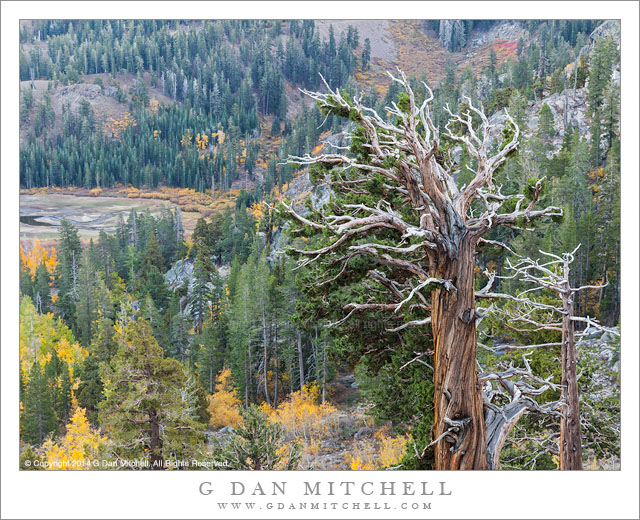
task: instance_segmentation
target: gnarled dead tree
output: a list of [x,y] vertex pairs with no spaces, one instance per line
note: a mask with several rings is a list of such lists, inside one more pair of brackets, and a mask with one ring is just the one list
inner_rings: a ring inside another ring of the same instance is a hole
[[[353,258],[363,255],[380,267],[371,271],[371,290],[378,298],[370,303],[353,302],[345,306],[345,320],[362,310],[377,309],[397,318],[408,307],[424,316],[419,319],[402,322],[396,329],[431,324],[435,347],[434,360],[435,424],[435,469],[488,469],[487,436],[481,387],[476,368],[476,318],[474,286],[475,248],[483,235],[498,226],[528,227],[532,221],[541,217],[562,216],[562,210],[556,207],[535,209],[544,181],[536,180],[526,194],[506,195],[494,183],[494,172],[517,147],[520,134],[517,124],[507,115],[512,133],[495,153],[491,152],[492,126],[481,107],[477,108],[467,98],[468,112],[450,114],[445,136],[454,144],[465,147],[475,164],[471,181],[465,186],[458,186],[455,164],[440,151],[441,138],[430,114],[431,91],[426,84],[427,98],[419,105],[407,78],[402,73],[400,78],[389,75],[405,89],[400,101],[387,108],[387,119],[361,103],[362,95],[354,99],[328,87],[328,93],[303,92],[316,100],[322,112],[350,118],[358,125],[352,136],[352,154],[348,155],[341,150],[316,156],[290,157],[288,163],[319,167],[331,172],[328,182],[335,192],[350,195],[375,193],[375,204],[351,203],[346,200],[327,204],[314,216],[307,218],[285,203],[283,208],[304,227],[324,233],[330,240],[326,246],[315,249],[295,249],[310,262],[318,260],[344,266],[338,277],[347,270]],[[391,269],[404,273],[404,277],[393,279],[389,274]],[[380,302],[380,293],[385,293],[386,301]]]
[[[575,336],[586,336],[595,329],[619,335],[617,330],[601,326],[594,318],[575,316],[573,309],[574,293],[587,289],[601,290],[604,286],[593,286],[571,287],[569,280],[570,266],[580,245],[570,253],[565,253],[561,256],[540,251],[548,259],[544,261],[522,258],[513,264],[507,259],[507,268],[513,274],[497,277],[494,273],[486,272],[490,282],[475,295],[484,298],[510,300],[516,304],[511,308],[491,306],[481,310],[482,315],[491,314],[497,315],[513,329],[546,330],[561,332],[562,338],[560,343],[550,343],[538,345],[503,345],[511,349],[525,348],[525,349],[561,346],[561,386],[562,393],[560,421],[560,470],[582,470],[582,447],[580,425],[579,394],[577,380],[577,362]],[[517,279],[528,287],[516,296],[491,292],[495,279]],[[532,296],[543,291],[550,291],[560,298],[560,305],[539,302]],[[587,328],[576,332],[575,322],[585,323]],[[537,316],[541,312],[545,313],[550,319],[544,322]],[[551,411],[556,409],[551,405],[545,405],[545,411]]]
[[483,396],[485,408],[485,417],[487,432],[487,441],[488,463],[490,469],[498,469],[500,464],[500,456],[502,448],[509,434],[520,418],[529,410],[548,415],[560,415],[559,408],[561,402],[555,401],[541,405],[534,398],[549,390],[557,390],[559,386],[550,381],[551,377],[544,379],[533,374],[526,354],[522,354],[524,368],[513,367],[513,363],[504,370],[481,373],[478,380],[483,384]]

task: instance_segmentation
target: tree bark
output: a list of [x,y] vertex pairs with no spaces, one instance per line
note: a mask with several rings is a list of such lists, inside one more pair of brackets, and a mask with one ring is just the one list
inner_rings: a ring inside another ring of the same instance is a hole
[[264,370],[264,389],[266,400],[268,405],[271,406],[271,401],[269,393],[268,382],[268,371],[269,367],[268,348],[268,340],[265,309],[264,299],[262,302],[262,311],[263,333],[263,348]]
[[302,394],[304,387],[304,366],[303,362],[302,343],[301,331],[299,329],[297,332],[297,344],[298,356],[299,372],[300,390]]
[[274,397],[273,408],[277,410],[278,404],[279,382],[279,368],[278,345],[278,332],[277,319],[276,321],[275,327],[274,348],[275,369],[274,390]]
[[508,405],[503,409],[501,415],[491,410],[487,410],[486,417],[487,438],[488,464],[489,469],[494,470],[499,470],[501,451],[510,432],[527,410],[527,405],[522,402],[515,402]]
[[151,468],[154,470],[161,470],[165,468],[162,452],[162,439],[160,433],[160,427],[157,415],[154,411],[149,413],[150,437],[150,456]]
[[482,395],[476,372],[476,326],[474,296],[475,238],[464,232],[458,241],[457,253],[450,254],[439,263],[437,276],[453,283],[457,290],[453,291],[441,288],[432,292],[432,327],[435,347],[434,364],[435,438],[444,437],[435,444],[435,470],[451,470],[488,469],[486,429],[483,413]]
[[562,350],[561,356],[562,362],[562,376],[563,400],[566,406],[561,420],[560,437],[560,470],[582,470],[582,452],[579,407],[579,399],[576,370],[577,361],[575,344],[573,316],[573,296],[569,289],[568,276],[565,280],[565,291],[562,295],[564,313],[563,317]]

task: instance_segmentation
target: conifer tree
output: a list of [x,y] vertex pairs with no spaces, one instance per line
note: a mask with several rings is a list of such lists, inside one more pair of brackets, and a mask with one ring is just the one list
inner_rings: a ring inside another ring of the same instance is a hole
[[210,289],[210,276],[202,259],[198,258],[194,263],[193,280],[190,290],[189,302],[191,310],[190,311],[193,321],[196,335],[202,333],[203,324],[206,319],[210,297],[209,293]]
[[[328,93],[305,92],[319,103],[324,112],[349,118],[358,124],[352,134],[351,156],[335,153],[289,157],[291,163],[311,166],[313,179],[330,178],[333,189],[340,191],[340,198],[306,218],[285,202],[280,207],[300,226],[297,231],[314,236],[323,235],[318,247],[292,248],[293,253],[306,257],[307,264],[319,259],[326,269],[315,284],[316,288],[334,281],[348,271],[354,283],[363,283],[341,307],[345,315],[339,322],[346,321],[364,311],[375,309],[391,318],[405,312],[404,323],[386,328],[390,332],[430,324],[435,348],[433,377],[435,406],[434,437],[436,469],[487,469],[487,426],[483,410],[483,399],[475,367],[477,345],[474,276],[475,252],[484,235],[497,227],[529,227],[540,218],[563,216],[560,207],[535,208],[542,192],[544,179],[532,178],[523,188],[524,193],[507,196],[494,183],[494,173],[518,145],[520,134],[516,123],[507,115],[508,125],[500,149],[493,155],[489,152],[490,126],[487,115],[467,98],[468,110],[456,113],[445,107],[449,117],[446,136],[467,149],[477,162],[474,178],[468,185],[459,187],[454,176],[454,167],[437,154],[441,141],[428,105],[433,95],[419,103],[407,78],[402,73],[401,78],[392,77],[406,90],[388,111],[395,119],[385,119],[374,110],[361,104],[361,96],[351,99],[347,92],[330,89]],[[431,314],[415,320],[411,316],[418,308]],[[355,256],[365,265],[348,265]],[[451,125],[460,125],[465,133],[459,134]],[[420,294],[427,287],[428,299]],[[366,186],[367,190],[362,194],[355,192]],[[473,116],[481,121],[474,126]],[[475,201],[479,207],[470,212]]]
[[203,447],[204,437],[204,426],[199,420],[196,395],[190,379],[177,361],[166,357],[152,334],[151,327],[142,318],[127,324],[117,353],[109,364],[103,365],[101,373],[105,388],[106,399],[100,403],[100,423],[113,441],[112,449],[117,456],[123,459],[143,459],[149,461],[150,469],[165,469],[165,461],[172,459],[184,460],[196,456]]
[[296,469],[300,458],[300,447],[295,441],[288,446],[283,446],[283,434],[282,427],[277,423],[269,423],[266,414],[254,404],[242,413],[243,420],[237,429],[237,434],[232,441],[226,452],[230,458],[234,469],[245,470],[269,470],[280,469],[291,470]]
[[[97,281],[98,273],[92,268],[87,250],[84,252],[79,270],[78,278],[79,280],[77,292],[76,311],[76,322],[78,329],[80,338],[85,346],[90,344],[94,333],[95,323],[99,315],[99,307],[98,303],[101,298],[108,298],[108,292],[100,295]],[[106,286],[101,288],[106,292]]]
[[24,408],[21,429],[23,439],[28,443],[39,446],[49,434],[57,432],[57,420],[54,407],[52,390],[49,385],[49,381],[45,376],[38,360],[32,366],[29,372],[29,379],[26,385]]
[[370,66],[371,50],[371,44],[369,38],[365,38],[364,43],[364,47],[363,47],[361,59],[362,63],[362,70],[368,70]]
[[46,313],[50,311],[51,307],[51,300],[49,282],[50,276],[47,268],[43,262],[41,262],[36,269],[36,273],[33,288],[33,293],[34,301],[39,312],[42,313]]
[[78,268],[82,253],[82,250],[77,230],[69,221],[63,219],[60,224],[58,243],[57,249],[59,262],[56,271],[56,285],[59,289],[57,306],[60,310],[63,317],[72,327],[75,320],[75,302],[77,295],[77,284]]

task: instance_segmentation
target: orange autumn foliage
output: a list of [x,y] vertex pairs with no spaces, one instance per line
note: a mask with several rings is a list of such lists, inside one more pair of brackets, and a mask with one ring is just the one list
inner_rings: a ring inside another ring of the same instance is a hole
[[241,421],[240,411],[241,403],[236,394],[231,384],[231,370],[227,368],[222,370],[216,379],[216,390],[209,398],[208,410],[210,414],[210,418],[209,425],[213,428],[220,428],[226,426],[231,426],[236,427]]
[[101,449],[109,440],[105,437],[101,436],[99,431],[92,428],[86,417],[85,409],[77,407],[67,426],[65,435],[56,444],[50,439],[43,444],[43,449],[48,463],[47,470],[83,470],[94,469],[93,461],[97,460]]
[[37,238],[36,238],[31,249],[26,254],[25,252],[22,243],[20,243],[20,254],[23,265],[29,272],[32,278],[35,279],[36,269],[42,262],[51,276],[53,274],[58,263],[56,251],[54,247],[52,247],[48,250],[42,246]]
[[354,442],[354,446],[350,452],[345,453],[345,460],[351,470],[374,470],[386,468],[394,466],[400,463],[406,452],[406,447],[411,438],[409,435],[401,435],[396,437],[390,436],[387,428],[384,428],[377,432],[373,439],[362,441],[358,443]]
[[261,407],[269,416],[270,422],[280,423],[288,436],[306,441],[314,437],[324,437],[337,426],[339,413],[336,407],[327,402],[319,403],[320,390],[317,384],[313,382],[304,386],[304,391],[294,392],[282,403],[275,410],[264,402]]
[[108,135],[109,133],[114,139],[119,139],[123,132],[130,126],[137,126],[137,122],[131,115],[129,112],[126,112],[122,119],[111,118],[105,123],[104,128],[104,133]]

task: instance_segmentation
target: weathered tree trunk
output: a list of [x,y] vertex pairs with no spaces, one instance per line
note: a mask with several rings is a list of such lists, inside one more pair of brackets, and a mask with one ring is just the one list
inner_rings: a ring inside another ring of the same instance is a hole
[[264,390],[267,404],[271,407],[271,401],[269,393],[268,382],[269,359],[268,354],[268,340],[266,318],[264,303],[263,299],[262,306],[263,337],[263,349],[264,371]]
[[562,294],[563,306],[564,313],[563,318],[562,350],[561,354],[562,374],[563,400],[566,406],[561,420],[560,437],[560,470],[582,470],[582,451],[580,426],[579,403],[576,369],[577,362],[574,332],[574,324],[571,318],[573,314],[573,297],[569,289],[568,276],[565,283],[566,292]]
[[515,402],[508,405],[502,409],[502,413],[497,413],[491,409],[487,409],[485,419],[487,434],[487,449],[488,465],[489,469],[495,470],[499,469],[501,451],[510,432],[527,410],[527,405],[522,402]]
[[435,443],[435,470],[451,470],[488,469],[485,425],[482,398],[476,370],[476,329],[473,276],[475,263],[474,258],[476,239],[465,234],[460,239],[456,257],[443,259],[436,274],[441,278],[451,281],[457,290],[438,289],[432,293],[432,327],[435,346],[434,365],[435,427],[434,440],[444,435],[443,439]]
[[276,321],[275,327],[274,344],[274,350],[275,370],[274,389],[274,393],[273,408],[278,408],[279,378],[279,368],[278,345],[278,332],[277,319]]
[[[322,404],[325,404],[326,398],[326,393],[327,371],[327,352],[326,345],[324,344],[322,345],[323,357],[322,384]],[[318,339],[317,325],[316,327],[316,342]]]
[[305,380],[304,382],[304,366],[303,362],[302,343],[301,331],[299,329],[297,332],[297,343],[298,357],[299,371],[300,389],[301,393],[303,392]]
[[214,348],[210,347],[209,369],[209,394],[213,394],[214,389],[213,372],[213,349]]
[[157,416],[155,412],[151,412],[149,415],[150,435],[150,458],[151,468],[154,470],[161,470],[165,468],[162,453],[162,439],[160,433],[160,427]]

